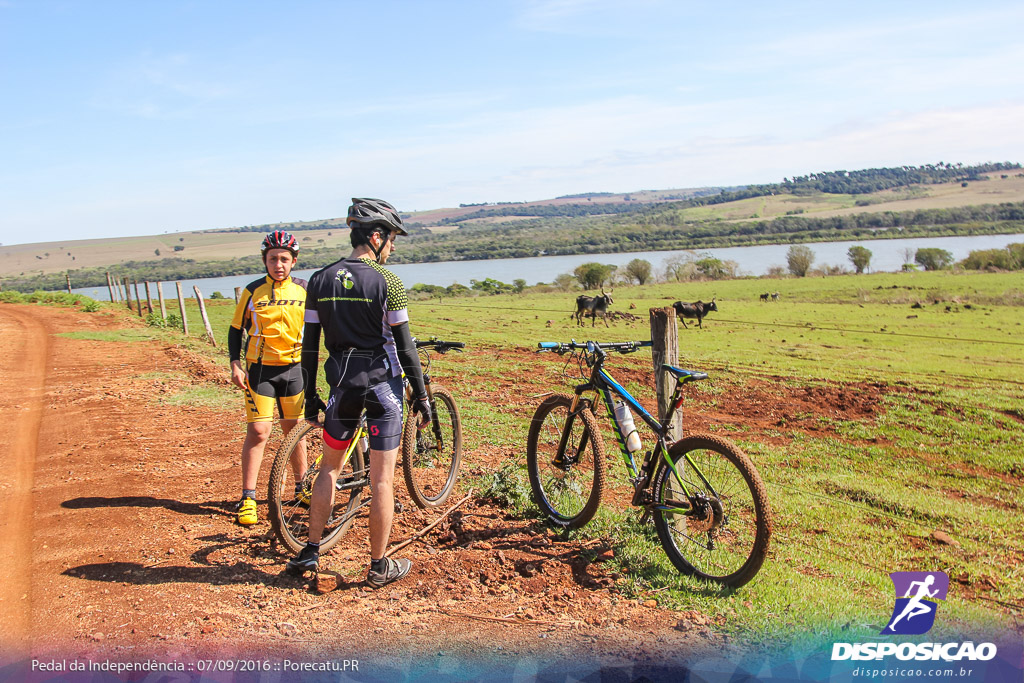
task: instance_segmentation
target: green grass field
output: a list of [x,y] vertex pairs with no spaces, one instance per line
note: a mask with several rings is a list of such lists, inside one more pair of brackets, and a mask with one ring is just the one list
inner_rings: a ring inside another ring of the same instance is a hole
[[[618,288],[612,310],[633,312],[639,320],[579,328],[569,319],[574,294],[510,295],[412,303],[413,334],[467,341],[468,352],[435,358],[434,375],[455,393],[464,418],[465,472],[523,516],[536,516],[526,483],[525,444],[529,420],[544,391],[565,391],[574,381],[563,376],[564,359],[532,352],[538,341],[648,339],[648,310],[677,300],[716,299],[720,310],[705,319],[703,328],[679,328],[681,365],[710,372],[710,381],[694,386],[685,409],[699,421],[702,412],[723,413],[754,386],[765,398],[744,403],[746,412],[707,427],[738,442],[755,461],[768,487],[776,522],[771,554],[757,579],[735,593],[723,592],[677,574],[666,559],[651,526],[639,526],[637,511],[626,505],[624,470],[606,433],[613,490],[595,521],[575,535],[608,537],[613,545],[621,584],[631,594],[681,609],[697,608],[717,618],[718,627],[751,641],[842,632],[844,640],[871,637],[886,624],[894,600],[887,572],[943,570],[951,577],[950,594],[930,639],[985,629],[1018,629],[1024,606],[1024,543],[1020,524],[1024,507],[1024,274],[926,272],[805,279],[757,280]],[[858,418],[843,417],[824,404],[769,424],[764,420],[776,400],[824,387],[856,397],[871,386],[874,414]],[[649,352],[611,358],[606,366],[648,405],[654,398]],[[227,374],[225,334],[234,304],[231,300],[207,302],[220,350],[207,349],[198,338],[187,343],[219,357]],[[187,310],[193,336],[202,330],[194,300]],[[762,303],[757,295],[779,290],[780,302]],[[931,537],[940,530],[955,542],[947,545]]]

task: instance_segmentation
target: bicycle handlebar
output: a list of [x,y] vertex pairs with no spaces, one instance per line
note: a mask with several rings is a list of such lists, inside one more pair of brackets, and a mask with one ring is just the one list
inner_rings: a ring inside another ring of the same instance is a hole
[[434,348],[438,353],[443,354],[453,350],[461,352],[467,344],[463,342],[444,341],[435,338],[423,341],[414,339],[414,342],[417,349],[427,347]]
[[538,342],[538,352],[549,351],[560,353],[564,353],[575,350],[584,350],[588,353],[593,353],[599,350],[613,351],[624,354],[634,352],[644,347],[652,347],[652,341],[605,342],[586,341],[581,343],[571,339],[570,343],[558,342]]

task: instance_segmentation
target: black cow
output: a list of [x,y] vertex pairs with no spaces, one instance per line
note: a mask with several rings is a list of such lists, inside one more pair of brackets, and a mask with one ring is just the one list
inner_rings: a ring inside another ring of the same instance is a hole
[[683,322],[684,328],[688,327],[685,321],[686,318],[696,318],[698,321],[698,326],[702,328],[702,318],[712,311],[719,311],[714,298],[712,302],[706,303],[699,301],[691,303],[685,303],[678,301],[672,304],[676,314]]
[[582,318],[589,315],[592,319],[592,328],[596,322],[596,315],[600,312],[607,328],[608,327],[607,318],[608,307],[613,301],[610,292],[606,293],[602,287],[602,295],[594,297],[582,295],[578,296],[576,301],[577,309],[570,317],[574,317],[579,325],[583,325]]

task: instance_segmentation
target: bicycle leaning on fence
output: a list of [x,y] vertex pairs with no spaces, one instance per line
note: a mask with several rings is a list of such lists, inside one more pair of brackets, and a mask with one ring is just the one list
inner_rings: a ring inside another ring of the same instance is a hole
[[[736,589],[758,574],[768,551],[772,529],[772,515],[765,486],[750,458],[731,442],[713,434],[692,434],[672,442],[667,435],[675,412],[681,407],[684,385],[709,377],[705,374],[662,364],[661,370],[677,380],[667,413],[659,422],[603,368],[609,352],[630,353],[651,345],[650,341],[611,343],[568,343],[541,342],[538,350],[572,355],[589,369],[589,379],[574,388],[574,395],[554,394],[544,399],[534,414],[528,435],[527,456],[529,478],[535,501],[552,523],[567,530],[582,527],[596,515],[606,483],[605,448],[597,416],[599,403],[604,402],[633,490],[632,502],[652,515],[659,539],[672,564],[681,572]],[[637,465],[642,446],[631,415],[635,413],[653,430],[657,441]]]
[[[431,382],[429,348],[441,354],[464,348],[464,343],[432,340],[415,342],[424,357],[424,377],[432,412],[431,424],[421,430],[417,424],[417,416],[409,414],[403,430],[402,445],[403,471],[410,497],[422,508],[439,506],[448,498],[454,486],[461,461],[461,420],[457,406],[449,391]],[[308,512],[313,483],[318,475],[323,451],[322,425],[317,422],[303,421],[294,427],[277,451],[270,473],[268,491],[269,518],[276,536],[293,552],[300,552],[305,546],[308,535]],[[365,420],[363,418],[343,457],[331,510],[320,543],[321,552],[329,550],[342,538],[361,511],[368,508],[371,498],[369,479],[369,448]],[[307,470],[297,482],[291,464],[292,453],[304,439],[306,443]]]

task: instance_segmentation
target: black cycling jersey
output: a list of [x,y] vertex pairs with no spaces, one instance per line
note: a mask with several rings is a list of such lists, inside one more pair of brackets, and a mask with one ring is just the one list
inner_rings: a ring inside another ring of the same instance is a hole
[[369,259],[343,259],[313,274],[307,287],[305,322],[321,324],[324,336],[324,344],[331,356],[338,357],[353,349],[384,354],[392,377],[401,376],[401,370],[391,326],[408,321],[406,290],[400,279],[384,267]]

